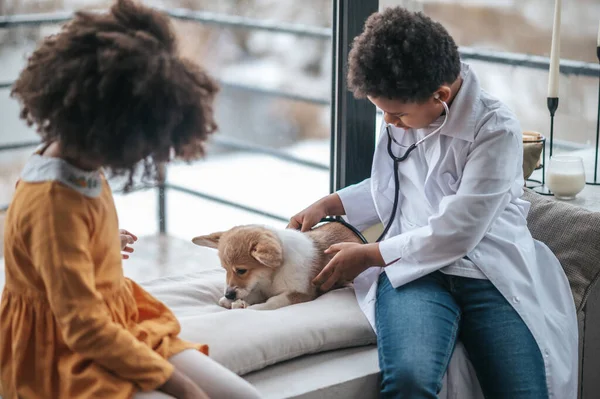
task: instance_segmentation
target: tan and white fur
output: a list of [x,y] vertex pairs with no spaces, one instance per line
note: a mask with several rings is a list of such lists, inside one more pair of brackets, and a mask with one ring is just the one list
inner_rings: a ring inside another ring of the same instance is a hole
[[222,266],[226,271],[226,286],[224,295],[219,301],[220,306],[230,309],[248,308],[258,310],[271,310],[298,303],[310,301],[317,298],[321,293],[311,282],[327,264],[332,256],[323,253],[330,245],[342,242],[363,243],[351,230],[339,223],[326,223],[306,233],[290,229],[278,229],[257,225],[238,226],[224,232],[219,232],[204,236],[195,237],[192,241],[198,245],[217,249]]

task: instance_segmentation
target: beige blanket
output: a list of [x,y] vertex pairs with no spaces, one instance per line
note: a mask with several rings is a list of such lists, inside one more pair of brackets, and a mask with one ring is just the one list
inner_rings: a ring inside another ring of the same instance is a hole
[[168,305],[179,319],[182,326],[182,338],[192,341],[209,344],[211,357],[239,375],[243,375],[270,365],[304,355],[325,351],[372,344],[376,342],[375,334],[358,306],[352,289],[348,288],[331,292],[309,303],[299,304],[271,311],[239,310],[227,310],[216,304],[224,289],[225,272],[218,264],[218,258],[215,251],[214,257],[202,260],[210,267],[197,273],[157,279],[143,284],[144,288]]

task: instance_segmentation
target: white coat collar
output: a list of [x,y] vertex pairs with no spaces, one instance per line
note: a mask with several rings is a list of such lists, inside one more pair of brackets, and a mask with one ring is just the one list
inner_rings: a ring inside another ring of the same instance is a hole
[[460,75],[463,80],[461,87],[455,98],[449,110],[449,114],[447,123],[439,133],[443,135],[468,141],[473,142],[475,138],[475,132],[476,118],[478,111],[481,88],[478,79],[474,73],[470,71],[470,67],[466,63],[461,63],[461,71]]
[[35,153],[27,162],[21,174],[21,180],[24,182],[37,183],[51,181],[57,181],[87,197],[94,198],[98,197],[101,193],[102,189],[102,176],[100,171],[86,171],[79,169],[59,158],[46,157]]

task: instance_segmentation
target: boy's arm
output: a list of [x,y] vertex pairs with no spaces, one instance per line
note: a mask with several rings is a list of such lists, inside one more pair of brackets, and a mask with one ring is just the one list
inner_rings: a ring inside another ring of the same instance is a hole
[[143,390],[152,390],[162,385],[172,374],[173,366],[149,347],[140,341],[124,328],[113,321],[103,297],[96,289],[94,264],[90,250],[90,222],[85,213],[85,204],[74,198],[48,200],[39,212],[35,222],[30,228],[29,239],[33,263],[44,283],[50,308],[56,319],[66,345],[73,351],[107,369],[121,378],[134,382]]
[[345,212],[346,220],[360,231],[362,231],[380,222],[374,203],[371,191],[371,179],[369,178],[359,183],[344,188],[336,192],[341,200]]
[[[402,266],[404,276],[406,276],[406,267],[414,268],[412,277],[417,278],[446,266],[465,256],[474,249],[509,203],[513,195],[519,195],[513,190],[521,188],[514,185],[517,172],[521,167],[522,147],[518,122],[500,129],[495,115],[480,131],[465,165],[459,189],[456,194],[445,197],[440,203],[438,212],[430,218],[427,225],[383,241],[378,246],[386,265],[398,261]],[[396,286],[406,281],[391,281]]]

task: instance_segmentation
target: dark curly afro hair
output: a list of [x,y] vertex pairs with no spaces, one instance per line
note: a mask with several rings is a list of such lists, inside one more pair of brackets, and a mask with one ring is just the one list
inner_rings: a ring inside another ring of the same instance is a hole
[[142,160],[145,177],[155,177],[158,164],[167,161],[173,156],[189,160],[203,156],[205,140],[218,128],[213,117],[213,101],[218,89],[217,83],[196,64],[179,56],[169,18],[164,14],[129,0],[118,0],[107,13],[94,13],[80,12],[55,35],[46,38],[28,60],[27,66],[21,73],[10,94],[21,102],[21,116],[30,126],[34,124],[45,143],[59,142],[64,154],[94,161],[107,168],[115,175],[129,175],[125,189],[131,188],[135,168]]
[[394,7],[372,15],[367,19],[363,33],[355,38],[349,57],[348,74],[348,86],[357,98],[374,97],[381,97],[407,102],[422,102],[429,98],[442,84],[450,84],[458,78],[460,71],[460,59],[457,46],[452,38],[443,26],[421,13],[414,13],[400,7]]

